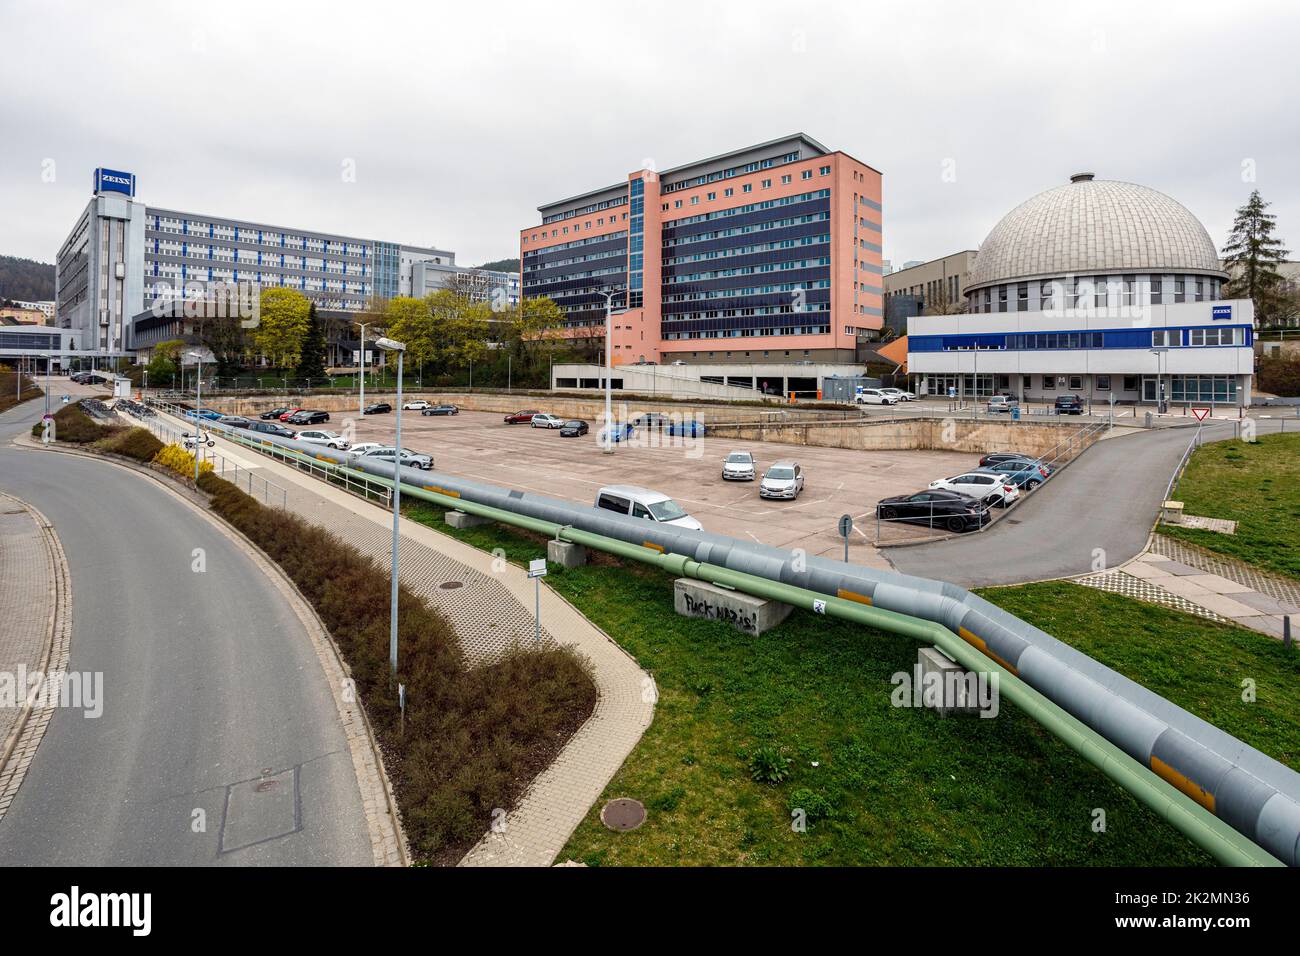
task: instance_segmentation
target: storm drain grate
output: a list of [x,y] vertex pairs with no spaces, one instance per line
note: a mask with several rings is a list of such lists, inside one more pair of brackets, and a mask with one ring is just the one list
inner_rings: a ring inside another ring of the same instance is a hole
[[601,812],[601,819],[605,826],[612,830],[623,832],[636,829],[643,824],[646,818],[646,811],[642,803],[636,800],[628,798],[618,798],[607,803]]
[[463,587],[463,581],[446,581],[439,585],[440,589],[447,590],[453,590]]

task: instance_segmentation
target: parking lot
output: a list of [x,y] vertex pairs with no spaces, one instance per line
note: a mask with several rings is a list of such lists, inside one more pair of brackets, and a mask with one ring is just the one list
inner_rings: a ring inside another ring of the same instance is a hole
[[[641,429],[632,443],[616,444],[614,454],[606,456],[596,439],[597,427],[582,438],[561,438],[556,430],[504,424],[499,413],[464,411],[455,416],[424,416],[411,410],[403,413],[403,446],[433,455],[437,471],[590,504],[602,485],[636,484],[671,495],[709,530],[784,548],[804,547],[810,554],[843,555],[843,543],[835,528],[840,514],[852,514],[856,528],[850,544],[852,560],[885,568],[887,564],[875,553],[875,504],[880,498],[924,489],[931,480],[974,467],[978,456],[966,453],[927,451],[860,451],[708,438],[687,439]],[[734,448],[752,451],[760,471],[779,459],[794,459],[804,467],[805,489],[797,500],[765,500],[759,498],[757,482],[732,482],[721,479],[721,461]],[[355,441],[393,442],[394,414],[380,414],[355,421]],[[924,526],[896,525],[884,529],[884,542],[930,534]],[[338,412],[324,428],[344,430],[344,416]]]

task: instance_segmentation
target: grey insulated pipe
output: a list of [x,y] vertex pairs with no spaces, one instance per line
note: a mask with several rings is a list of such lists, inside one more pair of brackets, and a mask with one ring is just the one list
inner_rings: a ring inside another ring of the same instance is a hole
[[[875,570],[828,558],[810,556],[704,531],[694,531],[460,477],[404,467],[399,470],[402,483],[714,565],[941,624],[1290,867],[1300,865],[1300,774],[1007,612],[955,585],[913,576]],[[296,441],[224,430],[243,443],[274,444],[384,478],[392,478],[394,465]]]

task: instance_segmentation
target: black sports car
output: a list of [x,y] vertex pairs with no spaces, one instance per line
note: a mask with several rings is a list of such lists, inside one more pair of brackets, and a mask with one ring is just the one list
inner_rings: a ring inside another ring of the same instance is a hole
[[569,420],[564,422],[559,433],[560,437],[580,437],[589,433],[589,426],[585,421],[577,420]]
[[882,499],[877,506],[877,516],[883,520],[942,527],[953,532],[960,532],[980,527],[989,521],[989,508],[973,497],[957,492],[940,489],[929,489],[915,493]]

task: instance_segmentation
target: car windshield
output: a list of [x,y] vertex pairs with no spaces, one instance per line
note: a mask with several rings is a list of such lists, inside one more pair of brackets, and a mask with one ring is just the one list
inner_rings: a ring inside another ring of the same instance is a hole
[[580,421],[575,420],[571,420],[564,423],[566,428],[574,428],[581,427],[583,423]]
[[671,498],[661,501],[645,505],[656,520],[663,521],[669,521],[688,516],[687,512]]
[[766,477],[770,479],[783,480],[793,479],[794,475],[794,469],[789,467],[772,467],[767,473]]
[[742,464],[750,464],[752,461],[752,457],[747,453],[733,453],[728,456],[727,463]]

